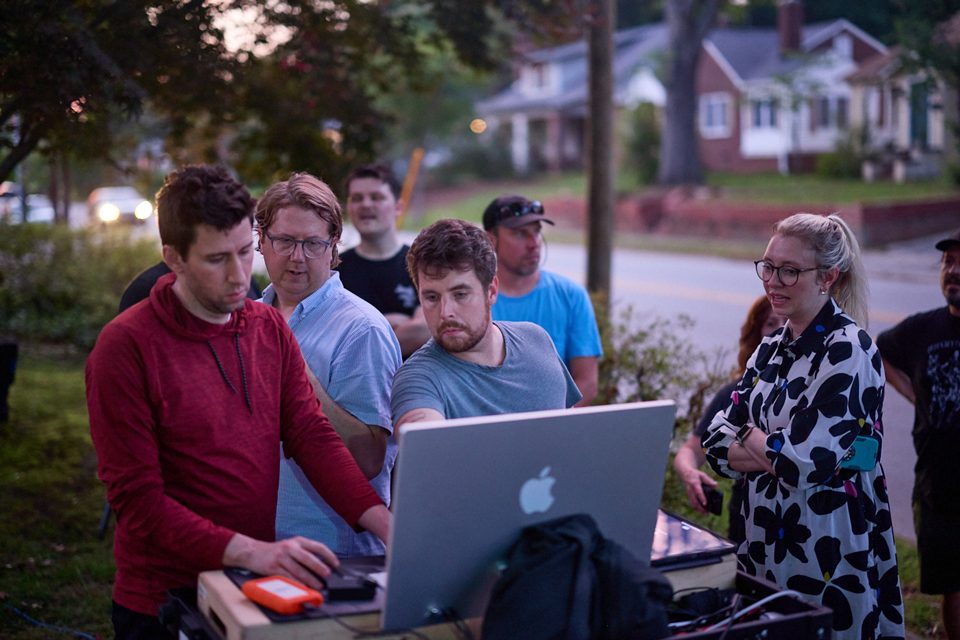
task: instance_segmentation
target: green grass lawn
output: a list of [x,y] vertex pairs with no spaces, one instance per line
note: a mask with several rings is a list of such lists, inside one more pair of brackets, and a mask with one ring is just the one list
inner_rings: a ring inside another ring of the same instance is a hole
[[[418,230],[442,218],[454,218],[472,221],[479,223],[485,208],[493,199],[506,193],[519,193],[530,199],[544,199],[552,197],[585,195],[587,187],[586,175],[581,172],[537,176],[528,180],[520,181],[515,180],[488,182],[475,181],[468,187],[461,187],[454,189],[462,195],[451,202],[429,208],[421,216],[411,216],[404,220],[404,228],[411,230]],[[445,191],[441,187],[437,191]]]
[[14,612],[14,608],[37,620],[102,637],[111,637],[110,594],[114,571],[110,539],[101,542],[95,535],[105,493],[95,476],[95,457],[90,439],[84,394],[82,358],[50,350],[39,351],[22,344],[20,361],[10,396],[11,420],[0,428],[0,580],[0,636],[11,639],[36,639],[68,636],[30,625]]
[[721,197],[736,200],[776,204],[839,204],[857,202],[884,202],[941,197],[960,194],[956,186],[943,179],[934,181],[902,184],[883,182],[869,184],[859,180],[826,179],[813,175],[782,176],[778,174],[737,175],[733,174],[710,174],[707,181],[708,185],[717,189]]
[[[21,360],[11,392],[11,422],[0,426],[0,535],[0,636],[8,640],[32,640],[70,636],[29,624],[14,612],[14,608],[39,621],[101,637],[110,637],[109,609],[113,570],[110,535],[102,542],[95,537],[105,491],[95,476],[95,457],[89,437],[83,385],[83,359],[77,356],[21,344]],[[916,550],[909,542],[898,541],[898,553],[910,630],[924,636],[939,622],[938,600],[919,595]],[[670,467],[665,482],[663,507],[716,531],[726,531],[726,516],[701,516],[688,507],[683,487]]]

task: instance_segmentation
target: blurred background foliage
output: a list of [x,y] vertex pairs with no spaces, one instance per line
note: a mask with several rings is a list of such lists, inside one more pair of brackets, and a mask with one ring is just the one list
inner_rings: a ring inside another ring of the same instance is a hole
[[70,346],[85,352],[92,346],[101,328],[116,315],[121,292],[138,272],[157,261],[157,249],[154,241],[131,242],[125,230],[72,229],[59,225],[0,225],[0,335],[16,336],[19,340]]

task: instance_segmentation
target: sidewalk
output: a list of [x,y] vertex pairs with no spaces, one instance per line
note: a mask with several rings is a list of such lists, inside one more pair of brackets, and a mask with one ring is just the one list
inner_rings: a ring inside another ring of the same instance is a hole
[[894,244],[882,249],[868,249],[863,252],[863,261],[869,276],[897,281],[929,284],[938,282],[940,254],[934,247],[937,241],[947,236],[945,232],[931,236],[909,240]]

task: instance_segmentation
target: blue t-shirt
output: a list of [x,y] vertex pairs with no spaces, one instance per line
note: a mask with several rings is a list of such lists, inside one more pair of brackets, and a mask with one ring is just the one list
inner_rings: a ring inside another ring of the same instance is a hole
[[533,322],[544,328],[551,337],[562,360],[568,364],[573,357],[598,357],[602,355],[601,342],[592,304],[585,289],[567,278],[541,269],[539,280],[535,288],[524,296],[513,297],[498,293],[497,299],[492,308],[492,318],[496,320]]
[[[365,424],[376,425],[390,432],[383,469],[370,483],[385,504],[390,505],[390,476],[396,454],[390,411],[390,389],[394,375],[401,363],[400,347],[392,329],[382,314],[369,304],[343,288],[338,273],[333,272],[327,282],[297,306],[289,321],[310,369],[338,405]],[[281,463],[276,522],[277,539],[299,535],[321,541],[340,556],[384,555],[384,544],[370,532],[357,534],[317,493],[300,467],[292,459],[284,458]],[[276,294],[271,284],[264,292],[263,303],[272,304]]]
[[549,336],[542,328],[527,322],[496,322],[504,338],[506,354],[501,366],[486,366],[463,360],[448,353],[432,339],[408,358],[395,376],[392,393],[392,406],[394,422],[412,409],[428,408],[436,410],[449,419],[573,407],[582,397],[564,363],[560,360]]

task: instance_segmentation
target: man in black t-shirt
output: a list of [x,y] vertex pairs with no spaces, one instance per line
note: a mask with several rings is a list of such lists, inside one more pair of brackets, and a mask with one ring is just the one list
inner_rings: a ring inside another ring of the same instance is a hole
[[344,287],[368,302],[384,314],[396,333],[403,357],[407,357],[423,345],[430,336],[405,260],[409,247],[400,241],[396,226],[403,205],[399,199],[399,184],[391,171],[383,165],[367,165],[356,168],[346,180],[347,200],[346,209],[351,222],[358,232],[361,240],[358,246],[340,254],[341,262],[338,268]]
[[960,639],[960,546],[956,541],[956,532],[960,530],[960,472],[956,471],[960,449],[960,230],[936,244],[936,249],[943,252],[940,270],[940,284],[947,306],[911,316],[877,337],[877,345],[884,360],[887,382],[915,405],[913,436],[917,457],[913,502],[921,569],[921,590],[925,593],[943,595],[943,620],[949,639]]

